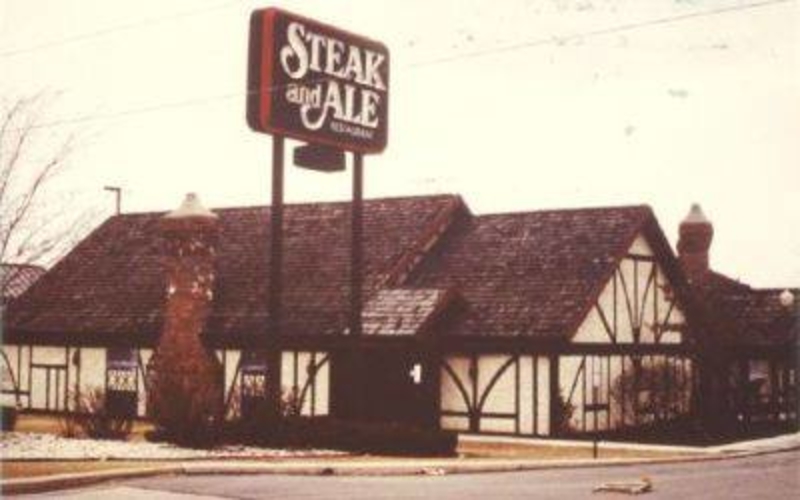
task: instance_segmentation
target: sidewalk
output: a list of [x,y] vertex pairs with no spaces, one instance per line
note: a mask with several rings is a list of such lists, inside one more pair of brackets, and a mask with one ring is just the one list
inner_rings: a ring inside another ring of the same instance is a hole
[[800,432],[797,432],[773,437],[735,443],[713,447],[707,449],[712,452],[733,453],[739,452],[750,453],[757,453],[789,450],[800,448]]
[[[667,445],[604,441],[598,441],[599,448],[605,450],[624,450],[674,452],[682,452],[713,455],[714,454],[747,453],[782,451],[800,448],[800,432],[795,432],[772,437],[737,442],[723,445],[702,447],[698,446]],[[535,438],[524,438],[471,435],[463,435],[459,437],[460,441],[480,443],[482,442],[555,446],[576,447],[590,449],[593,445],[592,441],[580,440],[555,440]]]
[[[3,494],[21,494],[79,487],[110,480],[120,480],[157,475],[260,474],[329,475],[396,475],[426,475],[437,476],[462,473],[482,473],[530,470],[576,468],[711,461],[789,450],[800,448],[800,432],[781,436],[709,448],[671,447],[657,446],[662,451],[666,448],[691,450],[696,453],[690,456],[636,459],[620,458],[610,459],[540,460],[524,458],[516,459],[474,458],[420,459],[394,458],[357,458],[342,460],[332,460],[323,458],[307,459],[300,458],[283,461],[236,461],[210,460],[180,461],[153,467],[6,480],[0,481]],[[500,444],[508,442],[520,443],[527,440],[466,436],[466,440],[478,439]],[[601,443],[601,448],[617,446],[641,449],[653,448],[646,445],[614,443]],[[535,440],[537,444],[560,445],[582,444],[590,447],[592,443]]]

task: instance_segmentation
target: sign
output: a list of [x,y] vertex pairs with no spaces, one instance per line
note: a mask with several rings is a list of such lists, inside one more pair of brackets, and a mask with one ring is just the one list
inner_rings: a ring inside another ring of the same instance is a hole
[[274,8],[254,11],[251,15],[249,49],[247,120],[253,130],[325,145],[340,149],[365,153],[377,153],[385,148],[387,140],[389,73],[389,52],[384,44]]

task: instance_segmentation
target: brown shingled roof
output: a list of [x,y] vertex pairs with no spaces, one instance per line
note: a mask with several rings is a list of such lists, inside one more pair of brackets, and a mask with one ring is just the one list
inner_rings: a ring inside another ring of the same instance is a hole
[[[636,235],[643,230],[653,247],[666,260],[669,275],[675,259],[648,206],[549,211],[473,216],[456,195],[370,200],[365,204],[365,285],[366,315],[402,315],[414,324],[441,313],[447,317],[445,334],[567,338],[573,333]],[[161,329],[165,286],[161,260],[162,242],[157,223],[162,213],[120,215],[107,221],[67,256],[9,310],[9,322],[12,334],[97,335],[104,339],[143,335],[152,339]],[[291,335],[319,335],[342,334],[348,319],[349,203],[288,204],[285,214],[284,333]],[[207,332],[218,339],[263,334],[267,327],[269,207],[218,209],[220,232],[214,301]],[[424,311],[416,315],[408,300],[416,294],[399,290],[422,290]],[[458,296],[459,306],[442,312],[444,289]]]
[[[693,288],[703,306],[703,312],[707,322],[714,332],[716,341],[729,345],[766,345],[785,344],[796,340],[793,330],[799,320],[796,309],[780,305],[780,295],[784,289],[756,289],[711,270],[700,282],[694,284]],[[795,296],[799,296],[800,290],[794,290]]]
[[[165,285],[161,258],[162,244],[158,223],[163,213],[117,215],[105,222],[60,262],[9,311],[8,319],[11,333],[63,336],[92,334],[107,338],[141,335],[151,338],[161,330]],[[349,251],[349,202],[287,205],[285,212],[285,234],[284,321],[286,334],[327,334],[341,332],[347,318]],[[214,304],[207,330],[211,335],[250,335],[263,333],[267,326],[268,248],[270,211],[268,207],[218,209],[220,231]],[[438,220],[442,212],[465,208],[458,196],[438,196],[369,200],[365,202],[364,218],[366,298],[381,283],[421,235],[431,231],[427,226]]]
[[365,306],[362,314],[363,322],[363,331],[365,335],[386,335],[393,336],[414,335],[424,331],[449,304],[451,294],[448,290],[430,289],[395,289],[379,290],[375,295]]
[[3,299],[13,299],[19,297],[24,292],[47,271],[42,267],[34,265],[22,264],[11,264],[5,263],[0,265],[0,291]]
[[531,336],[539,338],[558,338],[572,335],[622,256],[628,249],[636,235],[648,226],[655,235],[654,247],[668,247],[648,206],[566,210],[488,215],[460,220],[445,243],[419,269],[410,282],[415,286],[438,288],[453,287],[468,304],[464,318],[454,331],[460,334],[483,336]]

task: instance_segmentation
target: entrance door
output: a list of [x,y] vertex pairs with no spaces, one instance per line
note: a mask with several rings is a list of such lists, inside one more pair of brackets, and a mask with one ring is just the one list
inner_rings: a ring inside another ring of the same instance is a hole
[[393,422],[419,426],[430,426],[435,423],[435,401],[430,376],[432,371],[426,368],[420,358],[407,352],[382,348],[362,348],[335,353],[331,365],[331,405],[333,415],[339,418],[379,422]]

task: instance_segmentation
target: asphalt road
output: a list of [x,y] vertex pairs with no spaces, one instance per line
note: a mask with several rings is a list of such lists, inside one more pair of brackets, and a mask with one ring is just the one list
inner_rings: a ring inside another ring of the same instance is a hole
[[610,493],[591,493],[602,482],[632,480],[646,476],[652,481],[653,491],[644,497],[687,500],[695,498],[754,499],[783,499],[800,498],[800,450],[753,457],[707,462],[661,465],[613,467],[436,476],[380,477],[343,477],[255,475],[241,476],[185,476],[138,479],[91,488],[16,498],[104,499],[123,500],[157,499],[174,500],[231,499],[343,499],[348,500],[371,499],[535,499],[622,498],[627,495]]

